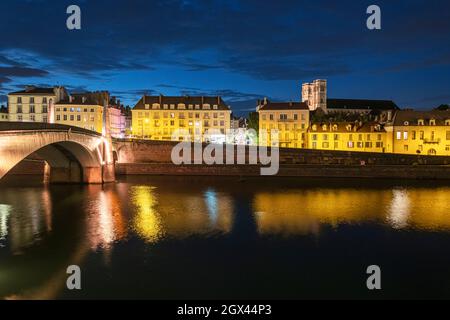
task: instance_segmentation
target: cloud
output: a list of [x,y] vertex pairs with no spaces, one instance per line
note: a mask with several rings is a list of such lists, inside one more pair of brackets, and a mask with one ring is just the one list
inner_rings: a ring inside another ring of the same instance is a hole
[[175,89],[178,93],[182,95],[199,96],[203,95],[204,96],[219,96],[223,97],[227,100],[232,101],[253,100],[255,101],[264,97],[263,94],[254,93],[242,92],[238,90],[228,89],[204,89],[192,87],[179,86],[175,85],[165,84],[158,84],[157,87],[165,89]]
[[34,68],[16,67],[0,67],[0,76],[17,77],[43,77],[49,74],[47,71]]

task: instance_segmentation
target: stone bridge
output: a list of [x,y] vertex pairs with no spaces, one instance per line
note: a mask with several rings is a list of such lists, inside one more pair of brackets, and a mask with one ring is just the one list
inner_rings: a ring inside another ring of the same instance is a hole
[[80,128],[63,125],[40,123],[8,122],[0,122],[0,180],[13,168],[25,158],[32,158],[45,160],[47,164],[46,169],[46,175],[50,183],[105,183],[115,181],[114,164],[114,156],[111,140],[91,131]]

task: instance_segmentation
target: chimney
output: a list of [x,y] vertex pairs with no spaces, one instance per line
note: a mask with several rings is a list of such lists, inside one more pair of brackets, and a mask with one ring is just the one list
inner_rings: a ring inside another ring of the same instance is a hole
[[32,85],[26,85],[25,87],[25,91],[28,92],[29,92],[35,89],[36,87]]
[[73,101],[73,96],[69,96],[69,102],[72,103]]
[[[159,101],[160,107],[162,104],[163,97],[161,93],[159,97]],[[145,102],[145,97],[144,99],[144,104]]]
[[264,97],[264,104],[265,106],[268,102],[268,101],[267,97]]
[[217,105],[220,105],[220,100],[221,100],[220,96],[217,96]]
[[388,111],[387,116],[387,120],[388,122],[392,121],[392,111]]

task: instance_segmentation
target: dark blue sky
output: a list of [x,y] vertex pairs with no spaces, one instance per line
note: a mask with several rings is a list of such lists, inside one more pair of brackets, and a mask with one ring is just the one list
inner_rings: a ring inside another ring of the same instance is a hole
[[[73,91],[105,89],[122,98],[126,104],[133,105],[142,93],[222,95],[235,108],[243,111],[254,108],[256,98],[267,96],[277,100],[299,100],[301,83],[324,77],[329,80],[329,96],[336,98],[358,98],[391,99],[401,106],[424,109],[450,102],[450,1],[395,0],[384,1],[346,0],[310,1],[294,0],[71,0],[0,0],[0,100],[5,102],[5,94],[25,84],[64,85]],[[66,27],[66,7],[71,4],[78,4],[82,10],[82,31],[69,31]],[[378,4],[382,10],[382,31],[371,31],[366,28],[366,8],[372,4]]]

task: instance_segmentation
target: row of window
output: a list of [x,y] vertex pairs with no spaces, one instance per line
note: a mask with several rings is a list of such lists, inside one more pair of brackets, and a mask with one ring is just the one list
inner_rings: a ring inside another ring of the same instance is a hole
[[[402,131],[397,131],[396,134],[396,139],[399,140],[408,140],[409,136],[409,132],[408,131],[400,132]],[[419,140],[425,140],[425,135],[424,131],[420,131],[419,130],[418,135]],[[411,131],[411,138],[412,140],[416,140],[417,138],[417,132],[415,131]],[[433,142],[436,138],[436,136],[435,131],[431,131],[430,137]],[[450,140],[450,131],[446,131],[446,140]]]
[[[323,134],[321,139],[326,141],[330,139],[328,138],[331,138],[329,134]],[[334,141],[339,140],[340,140],[340,135],[338,134],[333,134],[335,135],[331,135]],[[365,137],[367,141],[371,141],[373,137],[372,138],[372,134],[367,134]],[[314,141],[318,140],[318,134],[312,134],[312,140]],[[359,141],[362,141],[364,137],[364,135],[362,134],[358,134],[357,137]],[[382,134],[377,134],[376,136],[376,140],[381,141],[382,139]],[[349,142],[353,141],[353,134],[349,134],[348,137]]]
[[[59,107],[55,109],[57,112],[61,111],[65,112],[69,111],[70,112],[81,112],[82,108],[59,108]],[[95,112],[95,109],[93,108],[87,109],[89,108],[83,108],[83,112],[88,112],[89,109],[89,112]]]
[[[172,112],[172,113],[163,112],[162,115],[163,118],[176,118],[176,113]],[[199,119],[201,118],[200,113],[187,113],[187,117],[190,118],[194,118]],[[144,118],[142,117],[149,118],[151,113],[147,112],[138,112],[138,118]],[[211,117],[215,119],[218,118],[224,118],[226,114],[222,113],[213,113]],[[158,112],[154,112],[156,113],[152,113],[153,120],[154,119],[159,119],[160,117],[160,113]],[[183,119],[185,118],[185,114],[183,113],[178,113],[178,117],[179,119]],[[209,113],[204,113],[203,116],[204,119],[209,119],[211,118]]]
[[[138,136],[143,136],[147,137],[151,135],[152,139],[156,139],[161,138],[162,134],[168,136],[163,138],[170,140],[172,135],[175,131],[174,129],[164,128],[163,130],[153,131],[151,131],[150,135],[147,130],[143,131],[141,127],[141,130],[133,133]],[[203,134],[201,129],[197,128],[190,128],[186,131],[191,135],[201,135]],[[225,134],[225,129],[221,129],[219,130],[220,134]]]
[[[189,104],[187,109],[192,110],[194,109],[198,110],[202,109],[203,110],[211,110],[211,106],[209,104],[205,104],[201,106],[199,104],[193,105],[194,104]],[[178,103],[177,108],[175,104],[163,104],[163,109],[169,109],[173,110],[175,109],[180,109],[182,110],[186,109],[186,105],[184,104],[179,104]],[[152,104],[151,109],[156,110],[161,109],[161,108],[159,104]],[[148,110],[150,109],[150,105],[149,104],[145,104],[145,109]],[[218,105],[213,105],[213,110],[217,110],[218,109]]]
[[[29,119],[29,121],[35,122],[36,120],[36,118],[34,114],[30,114]],[[48,118],[45,114],[42,118],[42,122],[46,123],[47,121],[48,123]],[[18,115],[17,117],[17,121],[23,121],[23,117],[22,115]]]
[[266,130],[273,130],[276,128],[280,131],[285,130],[287,131],[292,130],[300,130],[298,129],[305,130],[306,128],[306,124],[304,123],[302,123],[299,127],[298,124],[293,124],[291,128],[291,125],[287,124],[281,125],[283,124],[278,124],[277,128],[274,124],[272,124],[268,125],[264,124],[261,125],[261,129]]
[[[418,148],[418,150],[416,150],[416,153],[420,153],[424,150],[423,145],[419,145]],[[437,153],[436,150],[432,149],[431,148],[428,152],[428,154],[433,155],[435,155]],[[403,145],[403,150],[406,152],[410,151],[409,145]],[[445,151],[450,151],[450,145],[446,145],[445,147]]]
[[[363,149],[363,148],[368,149],[372,148],[375,144],[375,148],[383,148],[384,146],[383,142],[377,142],[373,145],[373,142],[358,142],[348,141],[347,144],[347,148],[351,148],[350,149],[354,148]],[[324,149],[328,149],[332,145],[328,142],[322,142],[322,146],[320,146]],[[318,146],[317,142],[312,142],[312,148],[316,150]],[[334,147],[335,149],[339,149],[339,142],[334,142]]]
[[[212,122],[208,121],[209,120],[204,120],[203,122],[203,126],[205,127],[209,127],[211,122],[214,127],[221,126],[221,127],[225,126],[225,121],[221,120],[222,121],[217,121],[217,120]],[[154,127],[158,127],[162,124],[164,125],[162,126],[175,126],[175,121],[173,120],[169,121],[165,121],[162,123],[159,120],[154,120],[153,125]],[[201,121],[193,121],[189,121],[187,122],[188,126],[194,126],[199,127],[202,123]],[[181,127],[185,127],[185,123],[183,119],[178,121],[178,126]],[[144,125],[144,121],[142,120],[138,120],[138,126],[142,126]],[[148,125],[149,123],[146,118],[145,124]]]
[[[30,105],[28,109],[28,113],[32,114],[33,113],[48,113],[48,107],[43,105],[40,111],[42,112],[36,112],[36,109],[34,105]],[[16,108],[18,114],[24,113],[23,110],[22,106],[17,106],[17,110]]]
[[[432,119],[428,121],[428,125],[432,126],[436,126],[436,120],[434,119]],[[421,119],[417,121],[418,126],[425,126],[425,120]],[[444,121],[446,126],[450,126],[450,119]],[[404,124],[405,126],[409,126],[411,124],[407,121],[405,121]]]
[[[279,114],[279,119],[277,120],[284,121],[290,120],[288,114]],[[295,113],[296,114],[293,114],[292,120],[296,121],[299,119],[299,115]],[[269,114],[269,120],[272,121],[275,119],[275,115],[273,114]],[[262,114],[262,121],[267,120],[267,116],[266,114]],[[300,117],[301,120],[305,120],[306,118],[304,113],[302,113]]]
[[[34,97],[30,97],[28,100],[28,103],[39,103]],[[24,103],[25,99],[21,98],[23,97],[19,97],[17,98],[17,102],[18,104],[22,103]],[[49,103],[48,102],[47,98],[45,97],[43,97],[40,103],[45,104]],[[51,99],[50,100],[51,102]]]
[[[62,118],[64,122],[65,121],[69,121],[67,120],[70,119],[70,121],[76,121],[80,122],[81,120],[81,115],[76,115],[76,118],[75,115],[62,115],[62,117],[60,114],[56,115],[56,121],[61,121]],[[95,121],[95,117],[94,116],[90,116],[88,120],[92,122]],[[86,117],[84,120],[86,121]]]

